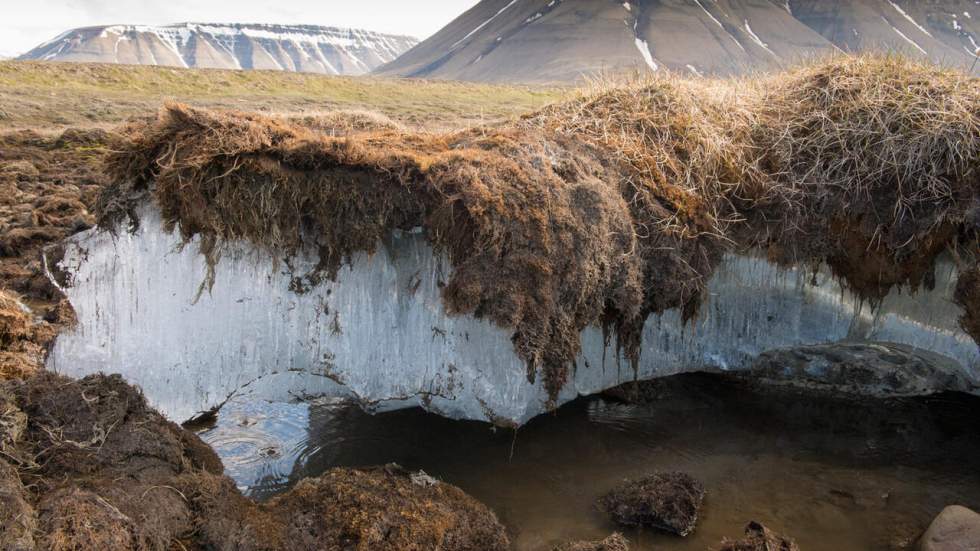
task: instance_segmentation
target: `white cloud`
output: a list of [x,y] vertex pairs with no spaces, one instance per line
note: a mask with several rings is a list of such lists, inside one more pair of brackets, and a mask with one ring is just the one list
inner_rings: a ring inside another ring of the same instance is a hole
[[413,35],[421,39],[429,36],[467,9],[476,4],[478,0],[274,0],[70,0],[0,0],[0,52],[22,53],[70,28],[110,24],[163,24],[190,21],[200,22],[279,23],[307,24],[352,27],[382,32]]

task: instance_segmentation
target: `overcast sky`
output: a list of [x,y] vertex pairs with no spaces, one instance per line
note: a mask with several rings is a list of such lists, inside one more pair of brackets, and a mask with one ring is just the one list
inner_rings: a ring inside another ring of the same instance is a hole
[[477,2],[477,0],[0,0],[0,55],[11,56],[22,53],[70,28],[109,24],[163,24],[189,21],[200,22],[220,22],[297,23],[360,28],[382,32],[412,35],[421,39],[430,35]]

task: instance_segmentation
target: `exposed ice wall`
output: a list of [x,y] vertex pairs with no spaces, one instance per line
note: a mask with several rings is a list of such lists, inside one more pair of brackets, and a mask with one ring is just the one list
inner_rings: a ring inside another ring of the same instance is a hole
[[[49,359],[50,369],[77,377],[100,371],[120,373],[143,388],[151,403],[175,420],[184,420],[242,393],[279,401],[297,397],[351,395],[379,409],[418,405],[451,417],[523,422],[546,409],[548,400],[540,382],[529,385],[524,364],[514,353],[508,330],[469,316],[446,316],[440,295],[440,284],[448,279],[450,265],[435,255],[421,234],[396,233],[372,256],[360,254],[337,277],[300,294],[289,289],[294,274],[302,274],[314,264],[313,256],[295,259],[292,272],[243,243],[227,249],[218,264],[213,289],[197,295],[207,267],[194,242],[181,248],[179,236],[165,233],[156,210],[145,207],[138,232],[116,236],[95,230],[72,237],[60,266],[72,276],[65,291],[78,315],[79,325],[58,338]],[[696,321],[685,326],[675,310],[647,320],[638,374],[596,327],[585,329],[575,375],[561,395],[562,402],[628,381],[711,367],[738,370],[764,350],[795,345],[858,339],[901,342],[956,358],[974,383],[980,382],[980,349],[956,324],[961,311],[949,298],[955,285],[955,269],[946,261],[937,266],[936,289],[909,296],[895,290],[876,310],[856,299],[824,271],[815,274],[780,269],[760,258],[729,255],[709,282],[710,298]]]

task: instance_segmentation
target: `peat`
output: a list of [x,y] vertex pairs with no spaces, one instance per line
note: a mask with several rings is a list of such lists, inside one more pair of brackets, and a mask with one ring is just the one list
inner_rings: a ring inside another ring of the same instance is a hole
[[659,472],[634,481],[627,481],[612,490],[597,501],[597,508],[610,515],[612,519],[620,525],[634,527],[651,527],[684,536],[689,535],[695,529],[705,495],[704,485],[686,473],[674,472]]
[[466,551],[501,551],[509,546],[506,534],[493,513],[455,487],[444,483],[417,485],[410,474],[395,467],[370,469],[335,469],[298,485],[294,490],[261,505],[242,496],[231,479],[222,475],[222,464],[213,451],[190,432],[170,422],[147,406],[142,394],[117,376],[93,376],[77,381],[43,372],[25,379],[0,383],[0,452],[0,498],[4,506],[0,541],[7,548],[138,550],[197,549],[348,549],[367,550],[438,549]]

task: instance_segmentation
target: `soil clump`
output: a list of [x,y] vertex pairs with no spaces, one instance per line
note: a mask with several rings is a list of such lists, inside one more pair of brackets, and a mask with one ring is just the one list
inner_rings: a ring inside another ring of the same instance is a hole
[[685,537],[694,531],[705,495],[705,489],[701,483],[686,473],[676,472],[659,472],[634,481],[627,481],[612,490],[597,501],[596,505],[599,510],[608,514],[619,525],[634,527],[650,527],[676,534]]

